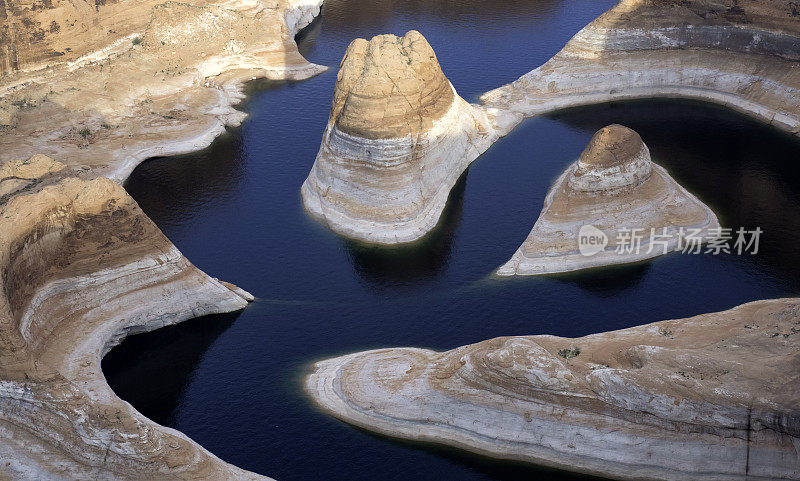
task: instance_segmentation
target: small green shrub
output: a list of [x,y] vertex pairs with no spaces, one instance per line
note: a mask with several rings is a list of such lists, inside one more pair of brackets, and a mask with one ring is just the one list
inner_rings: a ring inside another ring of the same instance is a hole
[[581,350],[577,347],[572,347],[570,348],[560,349],[558,352],[559,356],[564,357],[562,358],[568,359],[576,357],[580,354]]

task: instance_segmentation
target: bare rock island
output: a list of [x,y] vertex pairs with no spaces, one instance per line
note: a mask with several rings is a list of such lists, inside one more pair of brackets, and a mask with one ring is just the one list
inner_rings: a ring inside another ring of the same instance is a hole
[[523,461],[618,479],[697,480],[788,480],[800,477],[797,449],[800,436],[800,304],[795,298],[748,303],[729,311],[652,324],[575,339],[541,336],[498,338],[444,352],[408,348],[386,349],[358,353],[319,362],[306,380],[306,391],[328,412],[349,423],[389,436],[441,443],[499,458]]
[[438,221],[452,187],[471,162],[487,149],[496,138],[485,111],[469,104],[460,97],[442,72],[432,48],[419,32],[411,31],[401,38],[391,35],[380,35],[369,41],[358,39],[350,43],[339,71],[329,120],[316,161],[302,188],[303,203],[307,211],[339,234],[366,242],[385,244],[403,243],[417,240],[434,228]]
[[[542,212],[530,234],[508,263],[498,269],[497,275],[534,275],[570,271],[599,266],[632,262],[657,256],[685,247],[694,250],[720,226],[714,213],[668,175],[665,169],[652,162],[648,148],[636,132],[622,125],[611,125],[597,132],[578,160],[559,177],[547,195]],[[581,249],[579,236],[594,235],[607,241],[594,249],[587,242]]]

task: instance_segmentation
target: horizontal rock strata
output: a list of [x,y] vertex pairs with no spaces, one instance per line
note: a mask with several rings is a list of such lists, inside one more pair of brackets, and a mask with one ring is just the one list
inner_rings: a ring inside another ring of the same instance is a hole
[[619,479],[698,480],[786,480],[800,477],[797,447],[800,441],[800,300],[759,301],[722,312],[571,339],[548,336],[503,337],[441,353],[423,349],[403,348],[368,351],[319,362],[306,380],[306,389],[321,407],[338,418],[371,431],[407,439],[442,443],[496,457],[523,461]]
[[0,164],[41,152],[75,168],[123,182],[138,163],[149,157],[185,153],[204,148],[228,126],[237,126],[245,115],[232,107],[243,98],[242,83],[253,78],[304,79],[324,71],[325,67],[308,63],[298,52],[293,36],[318,14],[322,0],[210,1],[174,2],[142,1],[99,2],[96,8],[74,11],[76,7],[68,2],[47,2],[34,9],[23,8],[14,0],[5,3],[10,14],[0,20],[0,32],[11,33],[7,44],[0,42],[0,51],[17,52],[15,59],[6,63],[0,85]]
[[106,383],[100,364],[102,357],[124,337],[199,316],[243,309],[253,297],[240,289],[220,283],[199,271],[174,247],[119,185],[108,179],[80,180],[61,163],[36,155],[28,160],[9,163],[0,168],[0,190],[12,185],[16,192],[0,202],[0,382],[0,477],[10,479],[254,479],[259,478],[219,460],[179,432],[156,425],[117,397]]
[[121,0],[94,4],[8,0],[0,4],[0,220],[0,435],[0,479],[265,479],[225,463],[177,431],[154,424],[116,396],[106,383],[99,364],[103,355],[126,336],[200,316],[243,309],[253,297],[240,288],[208,277],[183,257],[116,182],[121,182],[147,157],[188,152],[205,147],[228,126],[239,124],[245,115],[231,106],[243,98],[242,83],[252,78],[305,79],[326,69],[307,62],[299,53],[293,37],[318,14],[322,0],[211,1],[173,2]]
[[[547,195],[542,212],[529,235],[510,261],[498,269],[497,275],[532,275],[571,271],[592,267],[627,263],[659,256],[675,250],[699,251],[706,238],[719,234],[720,225],[714,213],[669,176],[665,169],[652,162],[649,151],[637,133],[621,125],[611,125],[597,132],[579,159],[560,176]],[[606,242],[601,244],[588,242],[587,235]]]
[[362,241],[383,244],[405,243],[419,239],[435,227],[444,208],[451,188],[469,165],[497,139],[486,113],[460,98],[441,70],[433,50],[421,34],[413,30],[403,38],[383,34],[368,41],[358,38],[349,46],[338,75],[330,117],[316,161],[302,188],[303,203],[307,211],[339,234]]
[[800,25],[793,3],[775,0],[703,2],[698,0],[624,0],[582,30],[551,60],[513,83],[485,94],[482,99],[488,106],[516,113],[518,119],[568,107],[625,99],[662,97],[695,99],[724,105],[796,135],[800,129]]

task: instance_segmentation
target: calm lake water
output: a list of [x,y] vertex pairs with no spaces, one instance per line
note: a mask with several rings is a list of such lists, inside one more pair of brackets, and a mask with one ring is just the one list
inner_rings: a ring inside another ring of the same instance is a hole
[[[614,0],[527,1],[427,0],[327,0],[321,17],[301,35],[301,52],[312,61],[333,67],[320,77],[294,84],[255,82],[244,108],[250,119],[204,151],[190,156],[154,159],[137,168],[126,187],[142,207],[189,259],[209,274],[239,285],[259,298],[240,315],[204,318],[127,340],[104,359],[104,369],[114,391],[156,422],[177,428],[229,463],[283,480],[450,479],[465,480],[572,479],[569,475],[493,461],[447,449],[388,440],[354,428],[319,412],[302,393],[302,377],[314,361],[344,353],[387,346],[416,346],[444,350],[498,336],[536,334],[575,336],[726,309],[748,301],[799,294],[800,251],[794,247],[800,224],[800,143],[722,108],[686,102],[630,102],[585,108],[528,120],[476,161],[454,189],[441,227],[418,246],[394,249],[365,247],[336,236],[304,215],[299,190],[315,158],[328,114],[338,63],[352,38],[419,29],[433,46],[448,78],[467,100],[514,79],[547,60],[583,26],[611,6]],[[580,153],[596,130],[614,121],[638,130],[658,163],[717,212],[724,225],[764,229],[758,256],[671,255],[638,265],[542,278],[495,280],[488,275],[511,256],[530,231],[551,183]]]

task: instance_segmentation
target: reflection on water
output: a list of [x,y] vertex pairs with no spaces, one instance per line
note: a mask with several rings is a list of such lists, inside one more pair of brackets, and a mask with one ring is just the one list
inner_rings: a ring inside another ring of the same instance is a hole
[[650,266],[650,262],[645,261],[632,264],[605,267],[576,272],[559,273],[549,277],[555,280],[573,284],[590,293],[603,297],[610,297],[619,295],[626,291],[634,288],[646,275]]
[[433,279],[446,268],[451,251],[455,229],[461,217],[467,176],[466,171],[455,184],[448,198],[448,202],[436,227],[429,235],[417,242],[400,246],[388,247],[370,245],[348,240],[343,240],[351,257],[355,271],[365,280],[377,287],[398,287],[404,285],[414,286],[424,281]]
[[[227,462],[283,480],[330,479],[456,479],[460,480],[571,479],[566,475],[488,460],[455,451],[387,440],[353,428],[317,411],[301,392],[301,379],[312,361],[343,353],[387,346],[417,346],[443,350],[502,335],[546,334],[576,336],[729,308],[752,300],[797,294],[800,254],[793,246],[794,233],[800,231],[799,143],[724,109],[687,102],[634,102],[587,108],[529,120],[476,161],[455,188],[442,223],[432,236],[412,247],[391,249],[357,245],[336,236],[303,213],[299,190],[313,163],[327,121],[336,68],[299,84],[252,83],[250,97],[243,105],[250,119],[211,148],[195,155],[149,161],[134,171],[127,187],[143,208],[192,262],[209,274],[241,285],[259,298],[233,322],[223,323],[221,335],[193,323],[128,341],[108,357],[103,366],[111,386],[125,399],[155,419],[181,430]],[[764,228],[761,254],[752,257],[671,255],[640,264],[558,276],[496,280],[489,275],[512,255],[529,233],[552,181],[578,157],[596,129],[615,121],[636,129],[648,144],[655,160],[719,213],[725,225]],[[336,67],[352,37],[418,29],[428,37],[456,89],[469,97],[505,83],[546,60],[581,27],[615,2],[595,0],[537,2],[411,1],[326,0],[322,18],[306,31],[300,45],[311,61]],[[204,342],[191,339],[200,331]],[[163,390],[167,401],[156,400]]]
[[357,32],[363,29],[390,27],[399,15],[421,20],[420,24],[424,25],[424,18],[429,17],[445,19],[447,23],[440,28],[457,29],[463,23],[470,23],[472,27],[479,22],[484,27],[489,29],[523,21],[530,25],[549,18],[561,3],[557,0],[494,0],[490,2],[480,2],[457,0],[374,0],[368,3],[361,0],[340,0],[333,2],[326,2],[323,6],[324,10],[323,14],[327,27],[344,33],[350,30]]
[[148,168],[136,171],[136,182],[128,181],[125,186],[129,193],[142,205],[147,206],[147,212],[165,232],[175,232],[182,227],[191,224],[195,211],[205,208],[213,208],[214,203],[224,199],[236,190],[241,178],[246,175],[240,153],[241,138],[234,135],[223,135],[208,148],[198,153],[181,157],[161,157],[148,160]]

